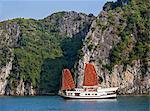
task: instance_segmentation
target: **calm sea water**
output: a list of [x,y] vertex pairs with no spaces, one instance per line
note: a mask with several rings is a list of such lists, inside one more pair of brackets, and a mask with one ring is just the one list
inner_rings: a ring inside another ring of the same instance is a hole
[[120,96],[116,99],[105,99],[97,100],[99,99],[91,100],[78,99],[70,100],[65,100],[62,98],[58,96],[36,96],[32,97],[0,97],[0,111],[150,111],[150,96]]

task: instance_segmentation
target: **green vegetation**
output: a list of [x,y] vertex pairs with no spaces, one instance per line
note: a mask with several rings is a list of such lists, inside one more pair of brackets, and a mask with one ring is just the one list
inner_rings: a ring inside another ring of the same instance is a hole
[[[36,89],[40,90],[41,93],[47,93],[59,91],[58,90],[60,82],[61,72],[63,68],[68,68],[71,70],[78,59],[79,57],[79,50],[81,50],[82,42],[82,40],[85,36],[82,31],[86,30],[89,28],[89,23],[84,22],[80,24],[81,29],[80,30],[81,32],[78,33],[72,37],[68,37],[60,32],[60,26],[64,23],[60,24],[58,21],[64,16],[66,12],[58,12],[60,13],[55,13],[48,17],[42,20],[38,20],[30,19],[19,18],[11,20],[5,21],[10,25],[17,24],[19,27],[20,33],[19,38],[16,45],[9,45],[11,46],[7,47],[4,45],[0,51],[0,63],[1,67],[5,66],[8,62],[7,58],[9,58],[10,53],[9,48],[11,48],[12,49],[14,58],[13,63],[13,67],[11,73],[11,75],[7,78],[10,82],[8,87],[10,87],[10,89],[14,89],[19,85],[18,80],[23,80],[25,84],[32,84],[32,86]],[[15,33],[17,31],[15,27],[11,27],[12,32]],[[75,20],[71,22],[75,22],[79,21],[79,17],[78,19],[73,19]],[[5,25],[4,23],[0,23],[0,25]],[[7,30],[6,28],[6,32],[3,34],[6,35]],[[51,22],[52,19],[55,22]],[[3,43],[6,44],[8,43]]]
[[0,51],[0,68],[6,65],[7,62],[8,64],[9,60],[10,55],[11,57],[10,51],[8,47],[3,47]]
[[150,11],[148,7],[149,7],[149,1],[145,0],[131,0],[131,2],[126,5],[123,8],[122,6],[123,13],[123,17],[127,20],[127,24],[125,28],[120,28],[118,34],[121,36],[122,40],[122,41],[112,48],[114,49],[111,50],[110,57],[111,65],[109,66],[113,67],[116,64],[123,64],[126,66],[127,64],[131,64],[133,60],[137,60],[139,59],[143,65],[141,68],[143,73],[144,74],[145,74],[148,67],[148,60],[150,59],[148,54],[150,51],[150,28],[148,24],[150,24]]
[[[6,66],[6,62],[7,64],[10,60],[11,55],[11,51],[9,47],[10,47],[10,46],[6,44],[10,44],[8,42],[9,38],[6,36],[10,36],[8,35],[8,31],[4,30],[0,30],[1,36],[3,37],[0,37],[0,68],[3,68],[1,67]],[[2,25],[3,27],[3,23],[1,23]]]
[[[18,80],[22,80],[26,83],[32,83],[33,87],[39,89],[41,93],[57,92],[60,82],[61,72],[63,68],[67,68],[72,69],[76,61],[78,61],[79,57],[85,54],[80,53],[82,45],[82,40],[84,37],[83,33],[87,32],[85,29],[89,28],[89,23],[85,22],[81,23],[80,28],[80,32],[72,37],[73,38],[68,37],[60,32],[60,27],[59,23],[61,18],[65,15],[65,12],[59,12],[61,13],[56,13],[42,20],[38,20],[30,19],[19,18],[7,21],[8,24],[16,23],[19,27],[20,32],[19,39],[16,44],[8,45],[8,41],[5,36],[9,35],[9,30],[3,30],[2,37],[4,38],[0,38],[0,55],[0,68],[6,65],[12,55],[10,49],[12,49],[14,58],[13,63],[13,67],[11,73],[11,75],[7,78],[11,81],[9,85],[10,89],[15,89],[19,83],[18,84]],[[141,68],[143,75],[146,73],[148,67],[148,62],[150,59],[149,52],[150,54],[150,15],[149,0],[117,0],[117,2],[109,2],[104,6],[104,10],[108,12],[106,16],[107,20],[106,22],[101,19],[97,19],[96,23],[102,31],[106,30],[110,26],[114,28],[112,33],[116,33],[120,38],[121,36],[121,41],[117,45],[113,45],[113,47],[110,53],[110,63],[102,66],[107,69],[111,72],[114,65],[119,64],[124,64],[124,71],[126,68],[127,64],[132,65],[132,60],[140,60],[142,64]],[[101,47],[101,45],[93,46],[92,39],[91,35],[85,41],[87,44],[90,51],[95,48],[96,49]],[[79,21],[81,22],[82,17],[75,17],[72,22]],[[118,17],[119,25],[115,23],[116,17]],[[15,26],[12,26],[12,32],[16,32]],[[5,24],[0,22],[0,29]],[[90,29],[94,32],[95,30],[95,26]],[[102,82],[104,80],[100,78],[99,82]],[[119,16],[116,16],[114,12],[118,13]],[[101,59],[98,61],[102,63]]]
[[[44,31],[42,26],[39,21],[34,20],[30,19],[31,20],[21,19],[17,19],[18,24],[19,22],[21,32],[20,39],[18,42],[18,44],[19,46],[14,48],[14,53],[15,59],[13,63],[13,66],[17,66],[16,65],[19,67],[17,71],[17,72],[19,75],[20,79],[22,79],[26,82],[31,82],[34,87],[36,88],[40,82],[41,65],[42,65],[44,60],[48,58],[54,58],[62,56],[62,51],[60,46],[60,42],[61,40],[58,34],[59,33],[49,33],[46,31]],[[12,69],[13,74],[16,74],[16,67],[13,67],[13,71]],[[8,79],[16,79],[15,75]]]

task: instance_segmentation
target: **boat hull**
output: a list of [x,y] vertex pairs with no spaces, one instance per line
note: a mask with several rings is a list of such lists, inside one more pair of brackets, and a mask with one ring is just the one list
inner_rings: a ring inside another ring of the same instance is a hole
[[109,99],[116,98],[118,96],[115,94],[111,95],[101,96],[71,96],[63,95],[59,95],[65,99]]
[[115,98],[117,97],[116,90],[119,88],[115,87],[117,88],[106,88],[102,89],[98,88],[97,90],[89,90],[85,89],[87,90],[80,88],[82,89],[77,88],[73,91],[62,91],[60,90],[58,94],[62,97],[64,98],[77,99],[102,99]]

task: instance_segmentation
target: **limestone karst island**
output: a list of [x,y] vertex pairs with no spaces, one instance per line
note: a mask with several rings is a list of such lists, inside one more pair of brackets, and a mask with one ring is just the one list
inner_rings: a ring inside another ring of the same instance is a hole
[[[52,99],[64,101],[65,100],[59,96],[75,98],[96,98],[101,95],[104,98],[114,97],[113,104],[118,104],[114,100],[126,101],[128,103],[127,98],[119,95],[130,95],[129,98],[136,95],[142,95],[142,99],[137,97],[135,101],[144,101],[142,105],[137,109],[131,111],[148,111],[149,108],[148,103],[150,92],[150,0],[106,0],[104,5],[97,16],[96,14],[72,11],[57,11],[50,15],[42,19],[26,18],[16,18],[4,20],[0,20],[0,105],[1,107],[5,96],[36,96],[40,100],[41,99],[44,109],[44,102]],[[90,111],[95,107],[89,106],[92,104],[86,103],[86,104]],[[121,111],[130,111],[129,109],[122,109]],[[13,111],[20,111],[14,107]],[[80,106],[81,110],[85,110],[84,107]],[[75,104],[71,102],[63,104]],[[76,99],[77,105],[79,104],[78,99]],[[34,110],[39,111],[36,106]],[[86,0],[81,2],[90,2]],[[47,99],[44,101],[41,97]],[[107,103],[107,98],[106,101],[101,104]],[[25,110],[31,110],[26,107]],[[80,110],[75,108],[74,111]],[[64,110],[61,106],[60,110]],[[80,104],[81,106],[83,101],[82,100]],[[123,107],[128,108],[128,105]],[[107,106],[108,109],[111,105]],[[68,107],[68,111],[71,111]],[[85,111],[89,111],[86,108]],[[100,107],[101,105],[96,106]],[[64,1],[64,3],[68,1]]]

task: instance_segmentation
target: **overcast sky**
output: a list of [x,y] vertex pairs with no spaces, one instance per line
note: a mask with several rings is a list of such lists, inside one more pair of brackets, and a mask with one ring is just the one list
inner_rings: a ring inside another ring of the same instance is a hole
[[108,1],[117,1],[115,0],[0,0],[0,21],[6,20],[14,18],[29,18],[40,19],[44,18],[49,15],[55,12],[64,11],[74,11],[81,12],[89,14],[89,13],[93,13],[94,15],[98,15],[100,11],[101,11],[104,4]]

